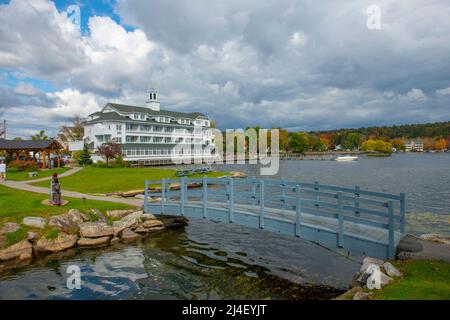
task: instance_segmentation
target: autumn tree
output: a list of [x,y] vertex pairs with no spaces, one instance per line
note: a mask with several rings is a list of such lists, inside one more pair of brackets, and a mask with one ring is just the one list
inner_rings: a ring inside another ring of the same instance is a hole
[[423,149],[426,150],[434,150],[435,148],[435,139],[430,137],[427,137],[423,138]]
[[362,149],[365,151],[372,151],[389,154],[392,153],[392,145],[388,142],[382,141],[384,140],[379,139],[373,140],[375,139],[370,139],[362,143]]
[[448,148],[448,144],[447,139],[442,138],[437,140],[436,139],[435,145],[435,149],[438,150],[446,150]]
[[398,138],[391,140],[391,142],[392,146],[397,150],[405,150],[405,145],[402,139]]
[[121,145],[113,141],[109,141],[109,142],[104,143],[98,148],[98,152],[100,156],[101,156],[105,159],[106,165],[108,165],[110,159],[114,159],[122,154],[121,149]]

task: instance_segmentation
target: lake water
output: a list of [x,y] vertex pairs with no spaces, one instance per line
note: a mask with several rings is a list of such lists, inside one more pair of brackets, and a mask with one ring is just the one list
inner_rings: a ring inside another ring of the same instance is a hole
[[[450,235],[450,153],[408,153],[406,154],[395,154],[390,157],[374,157],[360,156],[359,161],[349,162],[323,161],[318,160],[286,161],[280,161],[280,168],[278,174],[267,178],[285,179],[291,181],[313,182],[317,180],[323,184],[350,187],[360,186],[361,189],[398,194],[402,192],[406,194],[407,204],[407,216],[406,231],[417,235],[432,232],[437,232]],[[250,176],[259,176],[260,169],[258,165],[221,165],[216,168],[226,171],[236,170],[245,172]]]
[[[76,251],[42,257],[31,265],[0,273],[0,299],[227,299],[327,299],[336,296],[346,288],[351,277],[360,268],[360,263],[335,252],[303,240],[238,226],[197,220],[191,220],[188,226],[181,229],[166,231],[135,244],[121,245],[95,250]],[[361,157],[360,162],[340,163],[332,161],[281,161],[279,175],[272,177],[309,182],[317,180],[322,183],[343,186],[359,186],[364,189],[394,193],[406,192],[407,198],[407,230],[412,233],[435,232],[450,234],[450,154],[403,154],[385,158]],[[80,266],[82,281],[80,290],[69,290],[65,284],[69,275],[65,272],[70,265]],[[251,175],[258,176],[259,166],[221,165],[216,169],[244,171]]]

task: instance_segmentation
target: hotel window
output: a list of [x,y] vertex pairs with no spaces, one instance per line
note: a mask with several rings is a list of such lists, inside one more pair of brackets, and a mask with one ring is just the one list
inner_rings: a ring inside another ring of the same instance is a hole
[[116,143],[122,143],[122,141],[121,137],[117,137],[114,139]]
[[140,142],[143,143],[150,143],[152,142],[152,138],[151,136],[147,137],[149,136],[141,136],[140,138]]
[[138,142],[138,138],[140,137],[136,136],[126,136],[126,142],[129,143],[134,143]]
[[145,114],[140,114],[140,118],[141,120],[145,120]]
[[122,130],[122,125],[116,125],[116,130],[119,132],[123,131]]

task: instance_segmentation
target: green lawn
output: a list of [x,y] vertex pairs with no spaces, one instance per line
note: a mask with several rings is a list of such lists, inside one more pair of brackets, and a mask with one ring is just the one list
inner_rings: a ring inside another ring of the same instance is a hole
[[392,284],[387,286],[382,290],[375,293],[375,299],[384,300],[450,300],[450,263],[438,261],[418,260],[411,260],[407,261],[399,261],[392,263],[403,272],[404,278],[397,280]]
[[[61,185],[63,189],[73,191],[94,194],[104,194],[114,192],[137,190],[143,189],[146,177],[150,180],[159,180],[163,178],[180,179],[175,176],[176,170],[172,169],[152,168],[107,168],[88,167],[70,176],[61,179]],[[209,177],[217,177],[227,174],[223,172],[213,172],[206,175]],[[33,184],[37,186],[47,187],[49,182],[46,181]],[[204,176],[202,174],[191,176],[198,178]]]
[[29,178],[28,173],[29,172],[7,172],[7,180],[20,181],[33,180],[52,176],[54,172],[58,173],[59,174],[63,173],[70,169],[71,168],[62,168],[58,169],[50,170],[38,171],[38,172],[37,176]]
[[85,205],[82,199],[64,198],[69,201],[68,205],[61,207],[52,207],[41,204],[42,201],[48,198],[46,195],[18,190],[5,187],[0,185],[0,227],[6,222],[14,222],[21,223],[24,216],[37,216],[46,217],[65,213],[72,208],[76,208],[80,210],[94,209],[98,209],[102,211],[118,209],[126,209],[131,207],[124,204],[87,200]]

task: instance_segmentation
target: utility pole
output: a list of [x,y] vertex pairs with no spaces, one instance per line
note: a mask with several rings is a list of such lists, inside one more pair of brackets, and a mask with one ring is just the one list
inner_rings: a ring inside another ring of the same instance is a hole
[[3,120],[3,124],[4,125],[0,126],[0,140],[6,140],[6,130],[7,126],[6,124],[6,120]]

